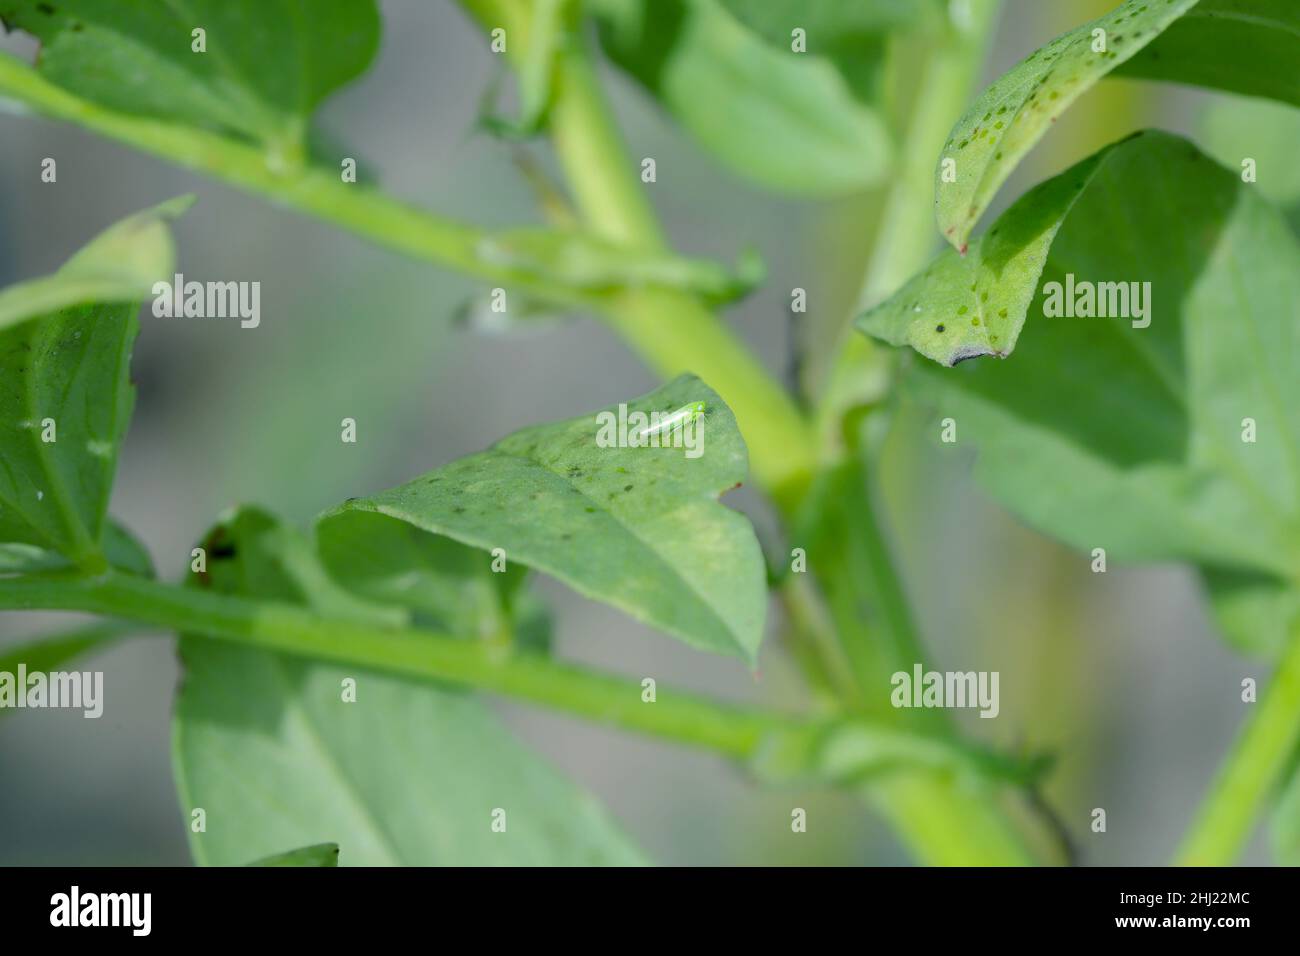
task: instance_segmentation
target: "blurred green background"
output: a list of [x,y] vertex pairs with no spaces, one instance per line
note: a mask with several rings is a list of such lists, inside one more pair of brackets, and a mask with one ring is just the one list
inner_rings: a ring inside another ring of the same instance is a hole
[[[371,248],[357,239],[70,127],[0,112],[0,285],[49,272],[100,229],[127,213],[192,190],[200,201],[177,225],[180,269],[188,278],[261,281],[262,327],[243,331],[237,322],[143,318],[133,367],[139,396],[114,495],[113,512],[146,541],[163,575],[180,574],[196,536],[229,504],[255,501],[300,522],[346,497],[390,486],[531,423],[570,416],[650,390],[655,380],[615,338],[586,318],[504,336],[460,328],[454,313],[480,287],[463,278]],[[919,432],[920,413],[900,418],[887,445],[885,485],[893,534],[908,581],[945,581],[944,599],[917,610],[941,668],[1000,670],[1002,713],[997,722],[971,720],[971,732],[999,742],[1055,748],[1062,759],[1047,791],[1091,864],[1154,864],[1166,860],[1245,711],[1237,690],[1242,676],[1266,677],[1267,667],[1232,655],[1214,634],[1193,578],[1180,567],[1118,568],[1093,576],[1086,561],[1023,527],[983,496],[969,481],[970,458],[940,457]],[[170,642],[141,638],[94,659],[106,673],[106,716],[87,722],[77,712],[27,711],[0,718],[0,864],[175,864],[189,861],[169,768],[169,716],[177,670]],[[517,733],[602,798],[654,860],[675,864],[906,862],[889,834],[850,798],[760,790],[712,757],[503,703]],[[450,215],[496,226],[537,221],[534,199],[507,145],[475,130],[479,100],[496,67],[480,35],[453,4],[439,0],[384,0],[384,43],[375,68],[324,106],[325,125],[391,193]],[[657,157],[654,204],[680,250],[730,260],[746,245],[756,246],[769,266],[764,288],[728,312],[729,321],[776,372],[790,365],[789,288],[809,289],[808,323],[823,330],[840,321],[861,278],[872,198],[813,204],[779,199],[738,182],[689,140],[626,78],[610,73],[610,89],[633,155]],[[738,662],[701,655],[548,582],[538,584],[557,614],[557,654],[734,699],[800,703],[802,692],[790,664],[769,640],[758,681]],[[1109,80],[1078,104],[1003,190],[1003,205],[1030,184],[1136,128],[1155,126],[1234,146],[1224,158],[1232,164],[1270,130],[1238,101],[1170,86]],[[1007,0],[983,78],[988,83],[1047,39],[1114,6],[1104,0]],[[0,617],[0,645],[53,626],[56,615]],[[727,499],[770,527],[760,502],[743,491]],[[790,834],[789,807],[809,808],[808,834]],[[1109,813],[1106,835],[1088,833],[1089,810],[1100,805]],[[358,444],[338,441],[343,417],[358,420]],[[57,158],[58,184],[40,183],[40,161]],[[0,47],[30,57],[34,44],[12,35]],[[1266,860],[1258,841],[1246,860]],[[549,167],[543,147],[528,153]]]

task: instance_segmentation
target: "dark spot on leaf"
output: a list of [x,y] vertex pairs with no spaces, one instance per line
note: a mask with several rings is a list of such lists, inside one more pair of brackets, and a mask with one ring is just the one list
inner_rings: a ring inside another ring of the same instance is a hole
[[945,324],[940,324],[936,326],[935,331],[938,333],[943,333],[945,330]]
[[634,486],[631,484],[629,484],[625,486],[624,487],[623,491],[628,492],[632,491]]

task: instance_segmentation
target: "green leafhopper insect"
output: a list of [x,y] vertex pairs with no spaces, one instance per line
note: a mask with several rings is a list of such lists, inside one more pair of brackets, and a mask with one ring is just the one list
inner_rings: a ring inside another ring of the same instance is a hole
[[706,403],[702,401],[696,401],[687,404],[671,412],[664,415],[657,414],[653,416],[651,424],[637,431],[638,437],[645,437],[656,434],[665,434],[698,420],[705,416]]

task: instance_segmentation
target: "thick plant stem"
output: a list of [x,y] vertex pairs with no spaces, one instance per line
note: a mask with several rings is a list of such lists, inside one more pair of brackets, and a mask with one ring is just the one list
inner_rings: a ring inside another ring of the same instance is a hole
[[996,792],[989,786],[960,778],[916,773],[901,773],[876,783],[866,795],[923,863],[933,866],[1030,866],[1037,862],[998,802]]
[[[840,511],[833,524],[834,540],[826,542],[826,566],[819,571],[845,651],[852,661],[867,715],[931,733],[956,736],[946,713],[938,710],[904,711],[890,707],[891,675],[895,670],[910,673],[914,664],[926,662],[903,589],[876,514],[865,467],[854,455],[821,476]],[[923,862],[932,865],[1031,865],[1036,861],[1000,803],[997,792],[987,785],[949,776],[917,773],[902,773],[873,785],[865,795]],[[873,609],[873,619],[866,619],[864,607]]]
[[[888,195],[858,307],[881,299],[922,266],[938,240],[932,215],[933,168],[945,137],[964,107],[1001,5],[995,0],[978,0],[969,6],[970,22],[960,25],[929,60],[907,129],[898,171]],[[846,510],[854,516],[853,538],[845,547],[845,561],[833,558],[824,585],[836,614],[842,642],[860,680],[872,683],[863,688],[870,712],[882,712],[883,707],[869,705],[875,695],[883,701],[889,689],[888,672],[926,661],[904,593],[874,508],[867,474],[849,449],[844,464],[837,468]],[[938,865],[1028,865],[1036,861],[989,787],[965,788],[960,781],[917,775],[902,775],[874,786],[869,797],[923,862]],[[841,437],[840,417],[855,404],[854,383],[863,364],[873,360],[871,343],[850,326],[844,332],[819,409],[818,435]],[[879,627],[868,628],[854,605],[859,596],[877,609]]]
[[1177,855],[1176,863],[1182,865],[1229,865],[1235,861],[1252,832],[1257,814],[1268,796],[1280,782],[1282,774],[1300,743],[1300,628],[1299,624],[1294,631],[1291,642],[1274,675],[1220,770]]
[[78,611],[111,617],[114,621],[21,647],[0,661],[57,663],[144,626],[193,636],[195,640],[218,639],[310,660],[341,663],[421,680],[462,685],[555,709],[596,722],[703,749],[743,762],[775,752],[780,758],[767,766],[806,780],[818,774],[818,743],[827,733],[849,731],[876,736],[879,745],[892,752],[917,755],[918,763],[937,762],[953,771],[1023,784],[1035,772],[1031,763],[940,737],[838,716],[818,720],[780,712],[743,707],[658,686],[654,702],[645,701],[641,682],[560,663],[544,655],[514,651],[496,643],[349,618],[342,619],[291,604],[264,601],[182,587],[112,571],[97,577],[63,575],[0,577],[0,610],[51,610]]
[[486,233],[470,225],[434,216],[362,185],[342,183],[338,174],[315,167],[287,166],[278,169],[263,150],[201,129],[118,113],[79,98],[58,87],[12,55],[0,51],[0,97],[9,98],[51,118],[73,122],[96,133],[187,167],[213,176],[277,202],[320,217],[413,257],[441,262],[454,269],[485,278],[503,278],[501,269],[479,256],[478,245]]
[[[821,518],[814,526],[813,541],[817,572],[839,630],[844,651],[870,710],[896,713],[887,705],[891,674],[926,660],[903,588],[877,517],[866,468],[860,454],[852,454],[820,473],[814,493]],[[924,711],[932,717],[940,712]]]
[[352,664],[401,675],[467,685],[560,710],[598,722],[645,733],[741,759],[751,756],[766,732],[798,725],[798,718],[739,708],[659,687],[654,705],[642,702],[640,682],[598,674],[537,655],[507,652],[482,642],[409,629],[389,628],[332,619],[289,604],[263,602],[177,587],[114,572],[93,578],[27,576],[0,579],[0,609],[81,611],[186,633],[201,634],[306,658]]

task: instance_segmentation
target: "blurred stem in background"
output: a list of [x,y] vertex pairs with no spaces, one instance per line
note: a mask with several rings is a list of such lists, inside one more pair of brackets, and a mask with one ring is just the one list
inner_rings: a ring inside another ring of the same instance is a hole
[[1300,626],[1294,625],[1290,645],[1279,662],[1272,678],[1221,768],[1178,853],[1176,862],[1183,865],[1217,866],[1228,865],[1236,860],[1253,831],[1257,814],[1267,798],[1277,787],[1300,743]]

